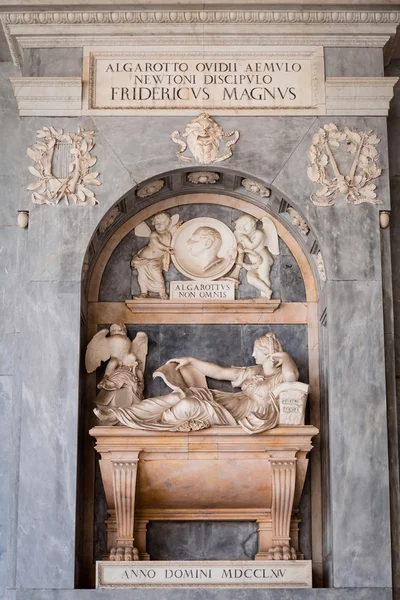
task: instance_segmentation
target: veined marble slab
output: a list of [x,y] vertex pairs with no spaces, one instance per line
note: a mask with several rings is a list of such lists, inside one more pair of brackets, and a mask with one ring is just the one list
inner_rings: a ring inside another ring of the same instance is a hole
[[182,561],[177,562],[151,561],[139,561],[129,562],[97,561],[96,566],[96,588],[169,587],[229,587],[278,588],[312,588],[312,561]]

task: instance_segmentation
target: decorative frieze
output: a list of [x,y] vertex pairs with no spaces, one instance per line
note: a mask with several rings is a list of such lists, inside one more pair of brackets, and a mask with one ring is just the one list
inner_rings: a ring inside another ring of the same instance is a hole
[[155,23],[201,23],[233,23],[260,24],[317,25],[326,24],[335,25],[378,24],[376,25],[390,24],[394,26],[400,22],[400,11],[334,10],[234,10],[159,10],[101,11],[19,12],[5,13],[0,19],[7,25],[86,25],[91,24],[108,25],[140,23],[144,24]]

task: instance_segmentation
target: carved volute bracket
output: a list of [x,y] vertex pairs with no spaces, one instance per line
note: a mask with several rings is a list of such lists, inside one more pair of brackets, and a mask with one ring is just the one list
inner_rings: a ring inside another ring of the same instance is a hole
[[272,480],[272,515],[273,537],[273,545],[286,546],[290,546],[290,527],[294,496],[296,477],[296,458],[287,459],[279,458],[271,458]]
[[139,450],[135,456],[127,460],[112,459],[114,497],[115,504],[117,528],[117,548],[127,548],[134,547],[134,524],[135,502],[136,486],[137,470],[139,459]]

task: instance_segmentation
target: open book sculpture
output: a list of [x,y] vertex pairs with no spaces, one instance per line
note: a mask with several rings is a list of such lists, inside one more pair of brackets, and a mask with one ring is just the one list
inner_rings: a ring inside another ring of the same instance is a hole
[[[97,385],[101,391],[95,400],[97,406],[94,410],[102,425],[124,425],[131,428],[160,431],[196,431],[212,426],[234,426],[238,424],[249,434],[258,433],[277,427],[280,419],[280,396],[284,396],[289,403],[301,407],[301,422],[291,422],[287,419],[286,424],[304,424],[304,408],[309,386],[298,382],[298,369],[289,354],[283,351],[281,344],[273,333],[268,333],[255,341],[253,353],[256,365],[248,367],[222,367],[217,364],[190,357],[173,358],[153,373],[153,377],[161,377],[172,391],[168,394],[143,400],[143,343],[141,348],[142,356],[140,361],[132,359],[127,366],[125,357],[115,362],[116,368],[112,370],[106,369],[106,377]],[[240,388],[240,391],[227,392],[208,388],[206,377],[231,382],[233,388]],[[93,343],[96,337],[88,345],[88,351],[94,352]],[[144,339],[145,334],[141,332],[134,341],[138,338]],[[102,336],[101,343],[108,339]]]

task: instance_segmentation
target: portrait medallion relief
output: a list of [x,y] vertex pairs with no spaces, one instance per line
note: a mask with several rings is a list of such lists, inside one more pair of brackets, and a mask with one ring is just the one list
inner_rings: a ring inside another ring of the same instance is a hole
[[237,254],[237,243],[233,232],[223,223],[215,218],[194,218],[183,224],[176,231],[172,240],[172,246],[173,250],[172,259],[175,266],[182,274],[191,279],[209,279],[213,280],[223,276],[234,266]]

